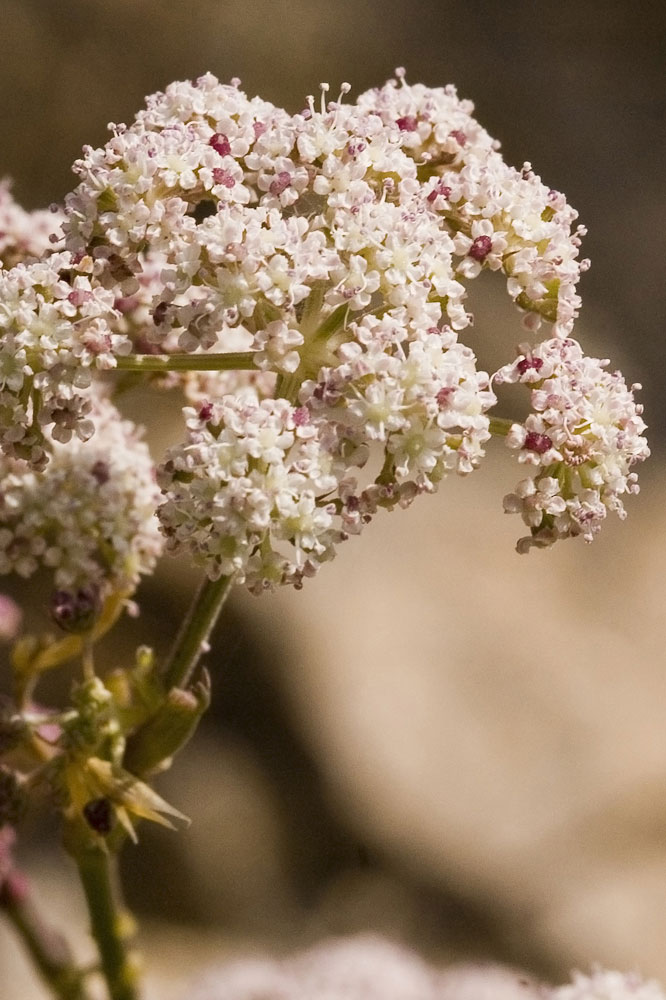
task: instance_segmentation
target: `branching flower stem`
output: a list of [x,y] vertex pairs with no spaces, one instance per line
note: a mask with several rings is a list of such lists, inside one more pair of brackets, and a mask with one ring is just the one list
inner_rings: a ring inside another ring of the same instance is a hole
[[229,352],[213,354],[198,353],[194,354],[134,354],[116,357],[118,371],[145,372],[221,371],[226,370],[253,370],[257,367],[254,361],[255,352]]
[[127,946],[128,931],[132,928],[131,918],[119,906],[115,878],[116,857],[102,846],[92,845],[90,841],[74,832],[67,845],[76,862],[86,899],[91,922],[91,930],[98,947],[103,975],[107,983],[110,1000],[138,1000],[139,996],[137,967]]
[[502,437],[506,437],[515,422],[509,419],[494,417],[490,417],[489,424],[490,433],[494,436]]
[[216,580],[205,578],[194,598],[188,614],[184,621],[162,676],[163,682],[167,691],[174,687],[184,687],[191,676],[205,648],[208,639],[234,583],[234,576],[222,576]]
[[[66,833],[65,843],[77,866],[87,903],[93,936],[98,946],[102,971],[107,983],[110,1000],[138,1000],[137,970],[126,942],[131,919],[122,909],[119,903],[120,894],[116,882],[116,858],[126,836],[118,829],[105,845],[95,843],[89,831],[73,820]],[[221,577],[213,581],[206,578],[196,594],[164,670],[163,679],[165,690],[187,686],[234,581],[234,577]],[[72,993],[71,1000],[86,1000],[85,995]],[[69,994],[62,994],[63,1000],[69,1000]]]

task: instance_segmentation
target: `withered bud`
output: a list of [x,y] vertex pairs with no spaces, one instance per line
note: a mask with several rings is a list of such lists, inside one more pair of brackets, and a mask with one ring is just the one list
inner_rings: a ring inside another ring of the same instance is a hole
[[109,799],[105,797],[101,797],[89,801],[83,808],[83,814],[86,821],[91,828],[100,835],[105,836],[111,832],[114,824],[114,812],[113,807]]
[[74,591],[58,590],[53,593],[50,604],[50,613],[54,622],[66,632],[79,633],[88,631],[92,626],[101,609],[101,603],[98,588],[91,585]]

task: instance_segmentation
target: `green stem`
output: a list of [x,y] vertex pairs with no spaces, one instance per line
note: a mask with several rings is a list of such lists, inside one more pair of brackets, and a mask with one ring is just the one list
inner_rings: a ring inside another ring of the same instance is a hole
[[216,580],[205,579],[194,598],[163,673],[163,681],[167,690],[176,687],[184,687],[193,673],[221,610],[232,588],[234,576],[222,576]]
[[491,434],[495,436],[506,437],[508,434],[511,428],[516,422],[516,421],[504,418],[499,418],[491,417],[489,423],[489,429]]
[[45,923],[30,896],[26,881],[20,873],[14,871],[8,875],[0,892],[0,907],[5,913],[24,943],[43,981],[60,1000],[89,1000],[83,982],[83,973],[77,968],[67,941],[57,930]]
[[72,852],[78,868],[86,899],[91,922],[91,929],[99,950],[102,971],[108,986],[110,1000],[138,1000],[137,969],[126,946],[127,931],[131,918],[118,907],[115,879],[115,858],[103,847],[87,843],[81,838],[76,838],[78,842]]
[[225,352],[227,353],[207,354],[202,353],[190,354],[152,355],[138,354],[117,357],[116,370],[121,371],[148,372],[217,371],[228,370],[255,370],[254,352]]

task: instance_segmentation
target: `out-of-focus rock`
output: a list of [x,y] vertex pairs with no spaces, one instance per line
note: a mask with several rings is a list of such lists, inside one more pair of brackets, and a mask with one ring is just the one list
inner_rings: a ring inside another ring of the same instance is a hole
[[505,914],[510,938],[532,937],[551,955],[561,954],[569,967],[594,961],[666,977],[666,757],[663,578],[659,540],[666,536],[660,481],[648,479],[625,524],[610,524],[591,547],[575,541],[521,558],[510,551],[521,525],[500,513],[502,493],[512,486],[515,469],[501,453],[470,481],[445,483],[438,496],[376,521],[362,539],[352,539],[333,564],[297,596],[285,592],[245,607],[259,628],[279,636],[288,650],[282,675],[307,741],[320,762],[333,800],[367,839],[412,871],[434,873],[444,884]]

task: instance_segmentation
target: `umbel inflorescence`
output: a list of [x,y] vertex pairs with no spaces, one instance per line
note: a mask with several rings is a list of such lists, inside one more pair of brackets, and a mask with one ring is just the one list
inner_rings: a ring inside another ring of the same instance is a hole
[[[15,219],[16,239],[3,235],[5,269],[0,275],[0,409],[4,480],[1,570],[28,572],[39,559],[56,568],[56,580],[126,586],[152,567],[156,554],[154,508],[169,552],[185,551],[213,578],[232,575],[255,592],[313,575],[347,536],[359,533],[381,508],[407,507],[419,494],[432,492],[450,470],[465,475],[478,466],[492,432],[503,436],[530,473],[505,499],[505,510],[520,513],[530,532],[518,549],[579,535],[591,540],[610,509],[623,516],[622,495],[638,490],[633,465],[648,455],[640,409],[621,376],[584,354],[572,335],[580,301],[575,287],[582,269],[576,213],[526,165],[511,168],[455,90],[409,86],[399,70],[396,79],[356,100],[327,101],[327,88],[295,116],[207,75],[151,96],[132,124],[116,127],[103,149],[86,148],[74,167],[80,181],[53,222],[52,250],[25,235],[25,219],[2,188],[2,218]],[[159,504],[141,442],[128,430],[127,460],[97,386],[102,376],[112,396],[116,369],[139,372],[187,396],[184,442],[171,449],[157,471]],[[468,283],[485,269],[501,272],[532,343],[492,377],[478,368],[474,354],[460,339],[472,320],[466,304]],[[494,382],[523,382],[531,393],[531,413],[521,425],[494,417]],[[85,472],[60,515],[49,480],[75,482],[77,462]],[[122,488],[90,488],[102,453],[110,455],[101,477],[122,478]],[[95,543],[67,544],[72,532],[95,533]],[[125,488],[132,476],[137,499],[133,508]],[[48,541],[25,543],[31,529]]]

